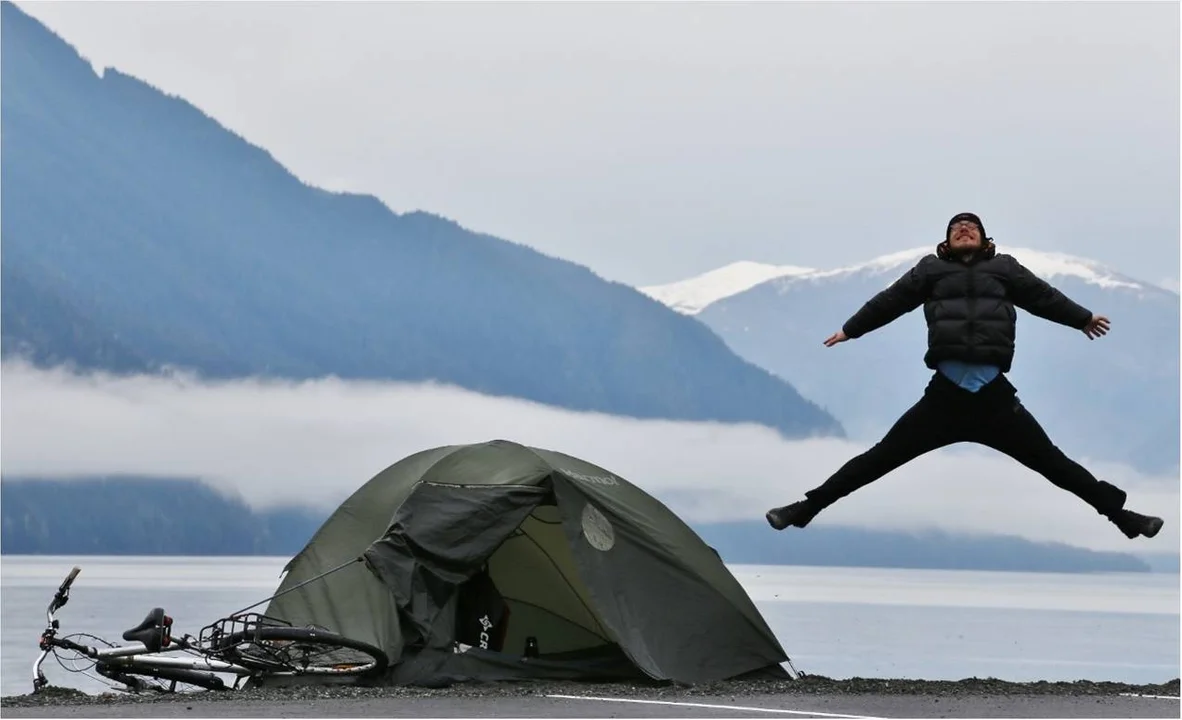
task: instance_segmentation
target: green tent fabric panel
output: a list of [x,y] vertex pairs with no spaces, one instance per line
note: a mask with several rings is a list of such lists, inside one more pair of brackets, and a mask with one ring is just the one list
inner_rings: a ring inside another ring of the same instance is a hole
[[558,509],[553,504],[536,507],[517,530],[489,559],[489,575],[511,608],[505,645],[506,652],[522,652],[527,636],[536,638],[543,653],[559,653],[590,648],[614,642],[591,608],[588,590],[580,577],[563,530]]
[[397,511],[427,470],[449,454],[457,451],[457,446],[448,446],[420,452],[407,457],[384,469],[359,488],[341,504],[312,537],[306,547],[289,562],[289,567],[294,565],[309,548],[332,548],[342,557],[337,563],[321,568],[318,572],[323,572],[351,557],[358,557],[368,546],[386,533]]
[[538,450],[538,454],[548,460],[568,482],[572,483],[593,500],[606,516],[620,519],[633,528],[661,551],[667,562],[683,565],[687,570],[703,578],[707,583],[725,596],[758,632],[770,638],[775,637],[759,611],[742,586],[721,560],[717,553],[708,545],[678,516],[664,504],[638,486],[587,462],[554,451]]
[[471,577],[535,507],[544,501],[549,491],[537,486],[498,485],[461,486],[423,482],[399,509],[388,532],[365,551],[366,560],[390,590],[402,615],[403,642],[411,646],[424,642],[429,647],[450,647],[453,638],[456,591],[459,585]]
[[[571,548],[604,624],[619,638],[620,645],[640,668],[654,677],[689,683],[716,681],[767,667],[788,659],[770,632],[752,623],[723,590],[714,586],[693,566],[679,561],[666,547],[653,541],[652,529],[657,516],[639,525],[633,521],[634,513],[615,514],[616,505],[601,505],[585,484],[554,478],[554,486]],[[699,540],[706,552],[713,552]]]
[[[423,472],[441,458],[455,451],[456,445],[419,452],[400,460],[377,474],[347,498],[322,525],[303,549],[285,566],[286,574],[275,593],[280,593],[362,555],[369,546],[387,531],[398,509],[413,490]],[[402,648],[401,635],[395,602],[388,588],[363,563],[357,562],[326,577],[324,582],[314,582],[273,599],[264,613],[297,625],[314,624],[385,649],[392,662],[397,661]]]
[[468,485],[536,485],[549,475],[551,469],[543,459],[529,448],[507,441],[493,441],[485,443],[461,447],[440,458],[422,474],[422,481],[437,484]]
[[[296,626],[317,625],[350,638],[369,643],[385,650],[390,662],[397,662],[402,651],[401,635],[396,605],[389,589],[361,562],[355,562],[329,576],[331,582],[313,582],[273,600],[264,614],[282,619]],[[314,572],[308,578],[320,573]]]

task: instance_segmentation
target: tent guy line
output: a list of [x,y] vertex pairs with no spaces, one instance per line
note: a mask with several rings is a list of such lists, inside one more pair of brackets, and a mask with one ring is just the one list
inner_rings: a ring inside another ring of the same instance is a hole
[[840,718],[852,720],[886,720],[871,716],[784,709],[733,705],[636,699],[612,697],[602,697],[554,694],[547,694],[546,698],[646,704],[739,711],[787,714],[813,717]]

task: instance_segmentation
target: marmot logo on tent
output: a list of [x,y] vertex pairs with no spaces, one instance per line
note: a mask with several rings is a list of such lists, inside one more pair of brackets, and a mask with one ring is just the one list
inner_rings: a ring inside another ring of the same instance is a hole
[[575,479],[594,484],[610,486],[619,485],[618,479],[611,475],[603,476],[585,474],[565,469],[559,471]]

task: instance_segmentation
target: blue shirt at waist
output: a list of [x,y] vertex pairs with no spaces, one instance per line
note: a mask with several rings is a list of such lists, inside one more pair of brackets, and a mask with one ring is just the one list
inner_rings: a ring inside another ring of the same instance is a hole
[[996,378],[1000,371],[997,366],[965,363],[957,360],[946,360],[938,363],[938,370],[946,377],[961,387],[971,392],[975,392]]

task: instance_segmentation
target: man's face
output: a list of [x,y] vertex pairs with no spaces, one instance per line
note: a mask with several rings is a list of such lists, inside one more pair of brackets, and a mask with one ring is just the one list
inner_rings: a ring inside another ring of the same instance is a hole
[[952,226],[949,238],[949,247],[954,252],[965,252],[975,250],[981,247],[983,239],[977,225],[969,220],[961,220]]

